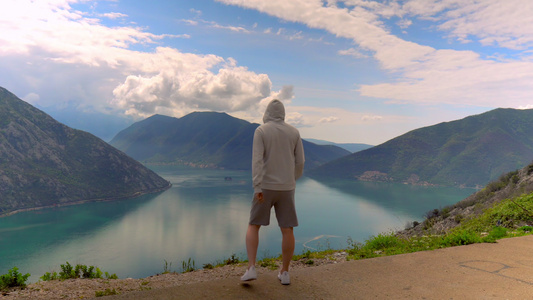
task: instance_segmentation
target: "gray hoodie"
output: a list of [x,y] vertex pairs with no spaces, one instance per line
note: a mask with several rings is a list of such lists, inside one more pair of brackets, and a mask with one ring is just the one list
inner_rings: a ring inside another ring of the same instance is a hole
[[295,189],[295,182],[303,173],[305,159],[303,146],[298,130],[284,121],[285,117],[285,110],[283,104],[278,100],[274,100],[269,103],[264,114],[263,120],[264,124],[258,127],[254,134],[253,145],[252,168],[253,187],[256,194],[264,189],[268,190],[287,191]]

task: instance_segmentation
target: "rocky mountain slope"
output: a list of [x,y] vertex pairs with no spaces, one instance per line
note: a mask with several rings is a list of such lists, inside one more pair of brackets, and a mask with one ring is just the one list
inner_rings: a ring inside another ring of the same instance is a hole
[[16,97],[4,88],[0,88],[0,215],[23,209],[29,209],[69,204],[84,201],[110,199],[133,196],[162,190],[170,187],[168,182],[138,162],[89,133],[72,129],[56,121],[48,115]]
[[[489,183],[486,187],[463,200],[453,205],[427,212],[423,222],[414,222],[412,227],[400,232],[401,235],[408,236],[420,236],[430,234],[443,234],[467,220],[480,215],[487,209],[505,199],[512,199],[519,196],[533,193],[533,163],[521,169],[504,174],[498,179]],[[528,211],[517,203],[514,204],[519,208],[523,209],[526,214],[530,216],[530,221],[533,221],[533,211]],[[513,215],[504,216],[509,220],[513,220]],[[501,219],[502,225],[505,225],[506,219]],[[517,224],[520,226],[525,224]],[[494,226],[499,225],[495,223]]]
[[328,163],[314,170],[309,175],[313,177],[320,177],[352,179],[368,181],[388,181],[415,184],[432,184],[454,186],[480,187],[497,178],[504,173],[521,168],[533,161],[533,110],[496,109],[485,113],[468,117],[457,121],[447,122],[411,131],[377,146]]
[[[235,118],[224,113],[208,112],[195,112],[180,118],[176,118],[159,115],[155,115],[132,125],[118,134],[109,143],[137,160],[150,164],[177,164],[201,167],[246,170],[251,168],[252,143],[254,131],[259,125]],[[317,145],[303,140],[306,159],[306,169],[316,167],[328,161],[350,154],[350,152],[339,147],[330,145]]]

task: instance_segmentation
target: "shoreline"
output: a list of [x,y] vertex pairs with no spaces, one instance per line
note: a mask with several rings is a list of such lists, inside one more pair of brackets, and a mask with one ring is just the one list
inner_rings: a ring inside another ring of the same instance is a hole
[[121,200],[131,198],[137,198],[145,195],[158,193],[171,189],[172,185],[169,181],[167,186],[149,191],[139,192],[133,193],[132,195],[126,196],[116,197],[100,198],[81,200],[65,203],[60,203],[52,205],[37,207],[19,209],[12,211],[0,214],[0,218],[8,217],[14,215],[18,213],[43,210],[53,208],[57,208],[78,205],[87,203],[100,202],[108,202]]

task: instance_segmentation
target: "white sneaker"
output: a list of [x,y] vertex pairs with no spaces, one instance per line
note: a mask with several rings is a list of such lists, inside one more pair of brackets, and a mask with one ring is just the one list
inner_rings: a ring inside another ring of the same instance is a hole
[[289,285],[290,283],[290,277],[288,272],[286,271],[282,272],[284,273],[279,273],[278,275],[278,279],[280,280],[282,285]]
[[247,269],[245,273],[241,278],[242,281],[249,281],[257,279],[257,273],[254,266],[253,266],[248,269]]

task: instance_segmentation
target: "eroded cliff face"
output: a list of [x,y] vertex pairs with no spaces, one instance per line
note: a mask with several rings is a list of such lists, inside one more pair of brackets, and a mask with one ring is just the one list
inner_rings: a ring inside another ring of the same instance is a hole
[[68,204],[82,201],[99,200],[127,197],[164,190],[170,186],[168,182],[130,157],[89,133],[70,128],[58,122],[43,112],[26,103],[4,89],[0,87],[0,215],[18,210]]

